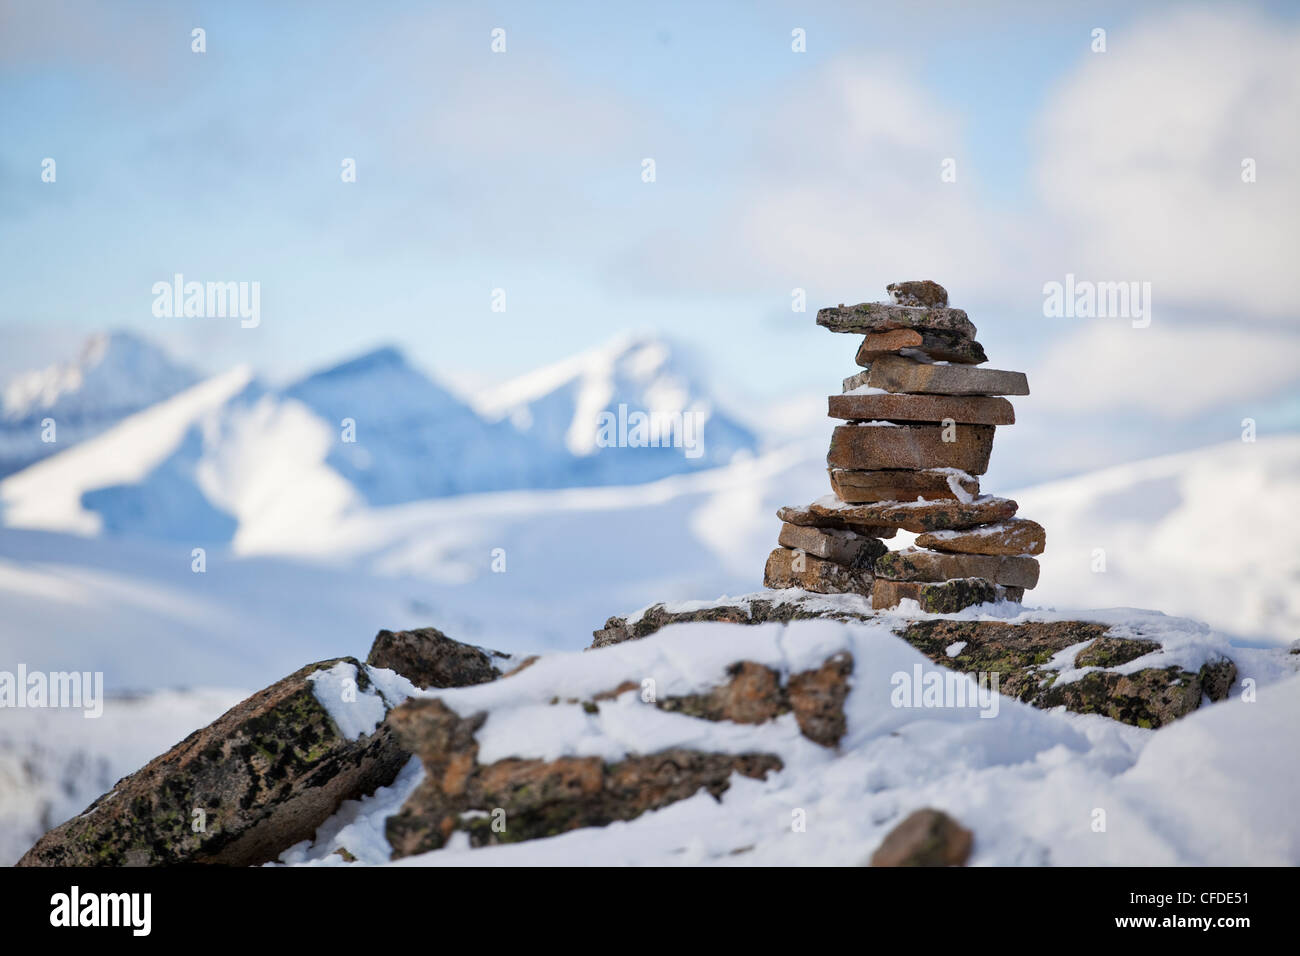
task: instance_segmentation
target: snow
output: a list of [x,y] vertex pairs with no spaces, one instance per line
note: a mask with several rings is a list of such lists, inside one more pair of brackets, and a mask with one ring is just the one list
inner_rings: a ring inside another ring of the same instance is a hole
[[373,682],[364,689],[358,687],[357,666],[345,661],[339,661],[327,669],[319,669],[306,677],[312,685],[313,694],[346,739],[355,740],[374,731],[385,718],[389,705]]
[[[974,707],[894,707],[888,692],[893,675],[937,668],[889,632],[887,617],[870,622],[842,624],[823,620],[753,626],[701,623],[670,626],[652,637],[592,652],[551,654],[507,681],[467,688],[426,692],[459,712],[489,711],[479,735],[481,761],[593,754],[607,760],[679,746],[719,752],[768,751],[781,757],[785,769],[762,782],[735,777],[719,804],[703,793],[632,821],[515,844],[475,849],[459,838],[442,850],[399,861],[394,865],[850,865],[862,862],[904,815],[925,805],[947,811],[976,833],[973,865],[1296,865],[1300,860],[1300,823],[1290,811],[1300,793],[1300,775],[1286,743],[1300,711],[1300,679],[1277,651],[1259,671],[1260,688],[1253,704],[1237,694],[1156,732],[1130,727],[1098,716],[1039,711],[1004,696],[993,720]],[[653,680],[657,696],[696,691],[725,680],[726,665],[741,658],[772,666],[785,675],[814,666],[841,649],[853,654],[855,665],[846,711],[848,731],[836,752],[803,739],[791,714],[758,726],[707,722],[650,707],[636,690],[602,703],[593,715],[567,698],[583,700],[626,681]],[[284,856],[286,862],[320,865],[341,845],[366,863],[383,859],[374,837],[399,801],[390,793],[345,808],[307,844]],[[1164,619],[1165,636],[1202,640],[1204,631],[1189,622]],[[1109,618],[1142,631],[1162,616],[1108,612]],[[410,767],[394,789],[410,790],[417,782]],[[1106,832],[1092,828],[1097,808],[1105,811]],[[1227,646],[1220,635],[1202,643],[1209,652]],[[797,811],[808,820],[803,833],[790,826]]]

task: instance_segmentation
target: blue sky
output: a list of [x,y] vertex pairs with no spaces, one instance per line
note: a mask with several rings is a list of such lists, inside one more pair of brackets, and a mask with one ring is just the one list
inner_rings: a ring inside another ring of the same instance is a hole
[[[852,369],[852,342],[813,326],[817,306],[882,297],[888,280],[935,277],[970,311],[995,366],[1071,371],[1078,355],[1079,382],[1047,381],[1046,408],[1113,416],[1139,408],[1180,428],[1206,410],[1184,371],[1167,358],[1179,348],[1230,368],[1216,397],[1225,405],[1253,404],[1292,428],[1297,408],[1295,282],[1297,171],[1297,4],[1262,5],[957,3],[359,4],[0,2],[0,343],[0,373],[72,353],[83,335],[102,328],[134,328],[210,370],[247,360],[271,378],[286,378],[382,343],[397,342],[423,367],[460,384],[497,381],[631,330],[662,330],[705,355],[722,392],[743,403],[829,389]],[[1042,315],[1042,284],[1070,272],[1099,280],[1153,280],[1160,317],[1145,337],[1114,320],[1049,320]],[[262,324],[153,317],[151,285],[180,272],[189,279],[261,282]],[[1156,364],[1147,395],[1134,382],[1147,368],[1109,360],[1136,351]],[[1239,157],[1256,156],[1264,173],[1248,188],[1237,180]],[[791,313],[792,288],[807,289],[809,312]],[[357,159],[358,182],[340,182],[342,158]],[[190,30],[206,29],[207,53],[190,52]],[[57,160],[57,183],[40,182],[42,158]],[[942,159],[957,161],[957,182],[940,182]],[[1097,392],[1074,409],[1064,386]],[[490,311],[492,289],[506,289],[507,312]],[[1090,50],[1094,27],[1107,30],[1107,52]],[[807,53],[791,52],[793,28],[806,30]],[[494,27],[506,29],[506,53],[489,49]],[[656,160],[656,182],[641,182],[642,158]],[[1276,347],[1265,371],[1256,368],[1261,343]],[[1168,389],[1188,389],[1184,401],[1165,402]]]

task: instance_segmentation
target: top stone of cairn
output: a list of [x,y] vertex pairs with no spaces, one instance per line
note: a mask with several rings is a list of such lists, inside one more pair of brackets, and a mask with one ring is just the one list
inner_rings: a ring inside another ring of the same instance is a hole
[[915,280],[909,281],[890,283],[886,288],[896,304],[904,306],[947,307],[948,303],[948,295],[944,287],[931,280]]

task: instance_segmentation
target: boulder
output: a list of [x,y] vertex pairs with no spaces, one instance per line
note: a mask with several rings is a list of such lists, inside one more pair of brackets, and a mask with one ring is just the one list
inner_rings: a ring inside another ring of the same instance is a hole
[[870,865],[874,867],[927,867],[962,866],[968,861],[973,845],[973,835],[944,812],[927,808],[913,812],[889,832],[871,858]]
[[310,838],[344,801],[358,798],[392,782],[409,757],[382,722],[390,703],[358,660],[343,657],[307,666],[244,701],[122,781],[79,815],[45,834],[19,862],[18,866],[159,866],[198,863],[253,866],[272,861],[293,844]]
[[502,675],[496,664],[509,661],[509,655],[454,641],[436,628],[427,627],[405,631],[379,630],[367,658],[367,664],[397,672],[421,689],[471,686],[492,681]]

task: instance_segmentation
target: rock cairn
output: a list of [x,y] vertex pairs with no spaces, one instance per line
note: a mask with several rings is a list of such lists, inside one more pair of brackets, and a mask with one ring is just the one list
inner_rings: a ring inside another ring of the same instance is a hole
[[[915,599],[924,611],[948,613],[991,600],[1021,601],[1024,590],[1036,585],[1046,532],[1037,522],[1016,517],[1017,502],[980,493],[979,477],[987,470],[996,426],[1014,424],[1014,408],[1003,396],[1029,394],[1025,373],[979,367],[988,359],[964,310],[949,308],[947,291],[929,280],[889,284],[892,301],[820,309],[816,323],[835,332],[864,335],[855,360],[863,370],[844,380],[842,394],[829,397],[829,417],[844,421],[834,429],[827,459],[832,492],[805,507],[781,507],[779,545],[767,559],[764,582],[771,589],[796,588],[823,593],[857,593],[870,596],[875,609],[894,607],[903,599]],[[890,551],[884,542],[901,530],[917,533],[914,547]]]

